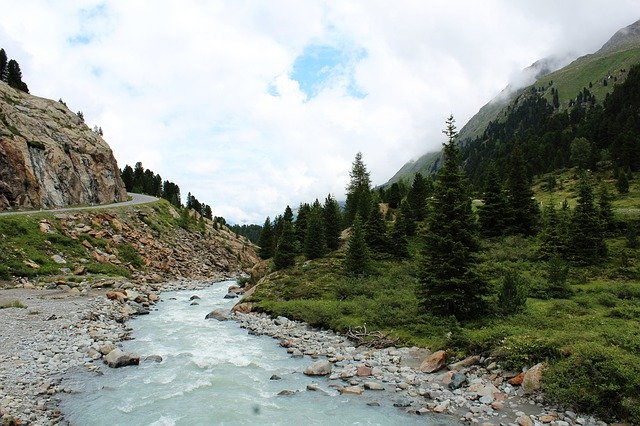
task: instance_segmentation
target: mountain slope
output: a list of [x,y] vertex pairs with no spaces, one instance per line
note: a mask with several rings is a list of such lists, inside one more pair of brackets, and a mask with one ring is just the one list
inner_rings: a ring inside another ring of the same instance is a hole
[[[559,103],[558,111],[565,111],[572,105],[580,91],[587,87],[595,97],[597,102],[601,103],[614,86],[624,81],[628,70],[633,64],[640,63],[640,20],[620,30],[596,52],[579,58],[559,69],[558,64],[566,63],[566,59],[550,58],[538,61],[522,72],[523,78],[530,77],[533,84],[520,89],[506,88],[497,96],[481,108],[460,130],[459,139],[463,146],[482,135],[491,122],[503,122],[510,112],[533,87],[537,88],[547,101],[551,104],[553,99],[552,88],[558,91]],[[386,186],[403,179],[410,181],[415,173],[432,174],[438,169],[441,157],[440,151],[426,153],[416,160],[407,162],[385,185]]]

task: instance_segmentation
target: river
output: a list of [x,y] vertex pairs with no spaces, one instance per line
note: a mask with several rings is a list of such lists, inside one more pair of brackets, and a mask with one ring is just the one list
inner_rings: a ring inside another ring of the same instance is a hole
[[[270,337],[250,335],[234,321],[205,320],[205,315],[213,309],[233,306],[235,301],[222,298],[231,282],[222,282],[198,291],[163,292],[163,300],[150,315],[138,317],[130,322],[133,340],[123,342],[124,349],[143,355],[161,355],[162,363],[142,362],[140,366],[115,369],[103,368],[104,375],[80,373],[70,378],[71,385],[77,392],[63,399],[61,407],[66,419],[73,425],[273,425],[332,425],[455,424],[449,418],[410,415],[393,406],[386,393],[358,396],[340,395],[330,386],[328,378],[311,378],[302,374],[302,370],[313,361],[310,357],[294,359]],[[316,382],[321,391],[306,391],[306,385]],[[191,305],[191,295],[199,295],[198,305]],[[284,390],[294,391],[294,395],[284,396],[277,394]],[[279,375],[282,380],[270,380],[272,375]],[[377,401],[381,406],[366,405]]]

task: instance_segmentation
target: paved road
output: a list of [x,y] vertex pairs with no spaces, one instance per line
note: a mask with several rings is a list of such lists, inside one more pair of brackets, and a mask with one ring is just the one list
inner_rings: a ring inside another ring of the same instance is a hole
[[0,216],[25,214],[44,213],[42,212],[50,213],[65,212],[72,211],[85,210],[102,209],[138,205],[154,202],[159,200],[158,198],[143,194],[129,193],[127,194],[132,197],[131,200],[123,202],[99,205],[75,207],[70,207],[41,210],[33,210],[11,211],[0,212]]

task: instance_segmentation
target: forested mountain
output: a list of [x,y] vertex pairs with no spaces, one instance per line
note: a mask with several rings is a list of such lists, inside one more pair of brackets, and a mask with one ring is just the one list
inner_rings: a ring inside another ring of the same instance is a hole
[[[539,61],[523,72],[535,72],[537,80],[533,85],[519,90],[509,90],[509,87],[479,110],[460,131],[460,144],[463,149],[463,160],[474,182],[478,183],[477,168],[477,161],[491,157],[491,155],[483,152],[485,146],[509,143],[504,140],[497,141],[496,127],[505,126],[502,137],[518,135],[520,142],[524,142],[523,128],[528,128],[531,134],[532,129],[528,126],[527,122],[536,121],[544,114],[552,115],[565,113],[573,117],[569,123],[564,119],[560,119],[562,123],[576,126],[586,117],[579,117],[581,109],[585,116],[592,106],[602,106],[606,96],[612,92],[614,88],[626,80],[629,69],[640,61],[640,21],[638,21],[619,31],[595,53],[577,59],[561,69],[552,72],[554,61],[549,60]],[[431,152],[425,154],[417,160],[406,163],[384,186],[403,180],[410,182],[417,171],[425,175],[433,174],[441,166],[442,152]],[[567,164],[566,159],[559,161],[553,151],[550,163],[557,168]],[[561,148],[562,153],[557,155],[565,155],[567,148]],[[535,166],[530,171],[537,173],[539,168]],[[551,108],[545,113],[545,104]],[[591,141],[599,146],[604,145],[599,142]],[[492,146],[492,150],[505,149]],[[545,153],[538,151],[539,156]],[[564,124],[559,125],[566,128]]]

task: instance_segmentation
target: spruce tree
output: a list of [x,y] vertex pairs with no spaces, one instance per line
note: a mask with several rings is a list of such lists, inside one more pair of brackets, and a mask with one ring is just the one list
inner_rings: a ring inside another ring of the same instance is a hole
[[521,234],[528,236],[535,234],[539,217],[539,210],[533,195],[533,191],[527,174],[526,165],[518,147],[516,147],[512,152],[508,185],[508,220],[509,230],[511,234]]
[[307,203],[301,203],[298,209],[297,215],[294,228],[294,231],[299,249],[300,253],[304,248],[304,244],[307,232],[307,225],[308,217],[311,211],[311,206]]
[[0,48],[0,81],[6,82],[7,74],[7,69],[8,59],[5,50],[2,48]]
[[121,173],[121,177],[124,184],[127,192],[132,192],[133,186],[133,174],[134,174],[133,170],[130,165],[125,165]]
[[344,264],[345,272],[349,275],[359,277],[367,276],[370,271],[370,259],[369,250],[366,243],[363,226],[359,214],[356,214],[351,227],[351,232]]
[[353,221],[356,214],[360,214],[361,220],[366,221],[370,210],[371,194],[371,184],[370,177],[362,158],[362,153],[358,152],[353,163],[350,173],[350,181],[346,188],[347,192],[344,220],[344,228],[349,227]]
[[293,214],[292,210],[289,205],[287,205],[284,212],[283,216],[283,220],[293,223]]
[[285,219],[283,222],[282,232],[278,241],[276,250],[273,259],[274,265],[276,270],[286,268],[295,264],[295,257],[296,253],[295,244],[295,237],[292,222]]
[[457,132],[452,115],[447,119],[445,132],[448,141],[444,145],[444,163],[438,174],[431,203],[431,211],[427,220],[428,228],[424,238],[423,258],[421,263],[419,296],[422,308],[429,313],[445,316],[452,315],[459,319],[473,318],[482,314],[486,308],[485,296],[489,293],[488,283],[476,272],[476,255],[480,247],[476,224],[472,209],[468,185],[460,166],[460,153],[456,143]]
[[398,211],[396,214],[395,220],[391,231],[389,247],[389,251],[395,256],[401,258],[405,258],[409,257],[408,244],[406,228],[406,221],[402,211]]
[[615,229],[615,221],[611,202],[612,198],[610,194],[606,185],[602,184],[600,188],[598,202],[598,209],[600,221],[604,231],[611,234]]
[[402,198],[401,194],[400,185],[396,182],[394,182],[389,189],[387,194],[388,202],[390,208],[394,209],[398,207],[400,203]]
[[484,203],[478,210],[480,227],[482,235],[489,237],[495,237],[505,234],[505,220],[507,216],[508,209],[507,200],[504,194],[495,163],[492,161],[488,167],[485,179],[484,196]]
[[16,89],[24,92],[29,93],[28,87],[22,80],[22,74],[18,62],[12,59],[7,63],[7,84],[12,87]]
[[329,194],[326,198],[323,207],[325,227],[325,236],[327,247],[331,251],[339,249],[341,230],[341,215],[339,206],[336,200]]
[[539,251],[542,258],[547,259],[554,257],[562,256],[566,254],[566,225],[561,214],[555,207],[552,200],[544,206],[542,221],[543,223],[542,231],[539,235],[540,241],[540,246]]
[[579,182],[579,192],[578,201],[571,218],[570,233],[570,249],[573,260],[583,264],[592,264],[597,262],[606,255],[606,245],[604,239],[599,215],[595,205],[592,188],[584,174]]
[[326,253],[325,228],[324,216],[320,203],[316,200],[309,214],[307,222],[307,230],[304,245],[305,256],[309,259],[314,259],[322,257]]
[[389,243],[386,224],[383,216],[381,212],[377,197],[371,200],[371,204],[368,218],[365,224],[365,239],[369,248],[378,252],[387,252],[389,248]]
[[424,178],[420,172],[416,173],[410,190],[407,195],[407,200],[411,208],[414,221],[423,221],[426,217],[428,212],[427,205],[427,200],[430,195],[430,187],[429,189],[430,180]]
[[268,216],[265,221],[260,235],[259,244],[259,256],[263,259],[270,259],[273,255],[273,230],[270,218]]
[[405,225],[405,232],[407,236],[414,236],[417,231],[417,224],[415,219],[413,215],[414,211],[411,207],[408,201],[405,199],[401,203],[399,212],[402,214]]

